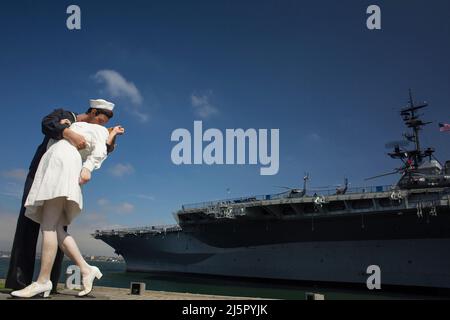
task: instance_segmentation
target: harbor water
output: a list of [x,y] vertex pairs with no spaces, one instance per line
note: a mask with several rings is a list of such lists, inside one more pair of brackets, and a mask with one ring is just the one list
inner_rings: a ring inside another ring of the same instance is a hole
[[[427,292],[423,293],[388,292],[350,289],[317,287],[308,287],[300,286],[296,284],[271,282],[248,281],[225,278],[178,275],[154,275],[143,273],[134,273],[126,272],[126,263],[96,261],[89,263],[99,267],[102,270],[104,277],[95,284],[99,286],[122,288],[130,288],[130,282],[145,282],[148,290],[202,294],[279,299],[304,300],[306,293],[312,292],[324,294],[326,300],[344,300],[403,299],[449,299],[448,294]],[[6,278],[9,263],[9,259],[5,258],[0,258],[0,279]],[[72,264],[70,261],[65,260],[63,264],[63,270],[66,270],[68,266]],[[66,275],[62,273],[60,282],[65,282]],[[39,260],[36,260],[35,275],[39,265]]]

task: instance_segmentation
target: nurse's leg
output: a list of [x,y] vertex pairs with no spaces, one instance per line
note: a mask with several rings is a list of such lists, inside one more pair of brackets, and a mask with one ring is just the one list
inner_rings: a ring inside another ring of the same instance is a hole
[[42,210],[42,220],[41,224],[42,238],[41,267],[37,282],[41,283],[45,283],[50,280],[50,275],[57,251],[58,245],[56,229],[64,208],[64,198],[61,197],[45,201]]
[[73,237],[64,230],[64,226],[61,219],[57,227],[57,232],[58,242],[59,246],[63,251],[80,269],[82,275],[86,275],[90,273],[90,267],[83,257]]
[[52,269],[50,279],[52,282],[53,286],[52,293],[57,293],[57,285],[59,281],[61,274],[62,265],[64,257],[64,252],[60,249],[58,249]]

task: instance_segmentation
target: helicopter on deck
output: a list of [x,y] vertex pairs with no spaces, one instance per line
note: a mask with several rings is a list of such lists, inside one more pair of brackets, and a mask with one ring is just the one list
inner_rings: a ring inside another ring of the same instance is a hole
[[[279,188],[285,189],[289,191],[282,193],[285,194],[287,193],[286,197],[290,198],[299,198],[304,197],[307,193],[308,189],[307,188],[307,183],[310,179],[310,177],[309,173],[305,173],[304,177],[303,178],[303,189],[281,186],[276,186]],[[344,184],[335,185],[333,186],[317,187],[313,187],[309,190],[312,191],[320,191],[324,189],[329,190],[335,187],[336,193],[334,194],[339,195],[343,195],[347,192],[349,184],[350,184],[347,178],[344,179]]]

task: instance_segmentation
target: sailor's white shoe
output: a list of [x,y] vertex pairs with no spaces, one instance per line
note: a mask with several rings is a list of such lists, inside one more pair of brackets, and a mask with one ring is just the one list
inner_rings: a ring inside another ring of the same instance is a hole
[[86,276],[84,276],[82,281],[84,290],[80,292],[79,292],[78,296],[84,296],[88,294],[92,291],[93,283],[95,279],[101,279],[102,275],[102,274],[99,269],[95,266],[91,266],[90,269],[90,273]]
[[38,295],[42,295],[45,299],[49,296],[52,289],[52,283],[49,279],[46,283],[42,284],[38,283],[39,282],[34,282],[25,288],[24,289],[11,292],[11,295],[15,297],[22,298],[30,298],[34,297]]

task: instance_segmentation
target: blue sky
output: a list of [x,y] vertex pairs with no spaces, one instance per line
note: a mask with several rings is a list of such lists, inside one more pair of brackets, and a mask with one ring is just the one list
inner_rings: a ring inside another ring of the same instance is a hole
[[[110,254],[111,250],[88,237],[88,232],[100,227],[149,225],[174,222],[171,214],[185,203],[239,196],[280,192],[276,185],[300,186],[304,171],[310,172],[313,186],[334,185],[348,177],[353,186],[366,185],[364,178],[388,171],[398,166],[397,161],[387,158],[384,143],[400,138],[404,130],[397,110],[407,103],[408,88],[413,88],[417,100],[427,100],[430,104],[425,117],[432,121],[450,122],[450,2],[443,0],[430,2],[414,0],[384,1],[216,1],[3,1],[0,5],[0,79],[3,143],[0,161],[0,220],[3,227],[0,249],[8,250],[19,208],[23,176],[42,137],[40,131],[40,119],[55,108],[64,107],[77,112],[85,112],[90,98],[106,98],[116,103],[116,113],[112,123],[125,125],[128,133],[118,141],[119,147],[85,189],[85,211],[72,228],[84,252]],[[194,120],[202,120],[204,128],[280,128],[280,172],[274,176],[259,176],[259,166],[175,166],[171,161],[171,132],[178,128],[192,129]],[[437,147],[437,157],[442,160],[450,159],[449,135],[439,133],[436,123],[426,129],[423,144]],[[70,32],[66,27],[66,8],[71,4],[79,4],[82,14],[82,30]],[[382,9],[382,30],[370,31],[366,28],[366,7],[377,3]],[[395,176],[371,182],[379,186],[395,182]]]

